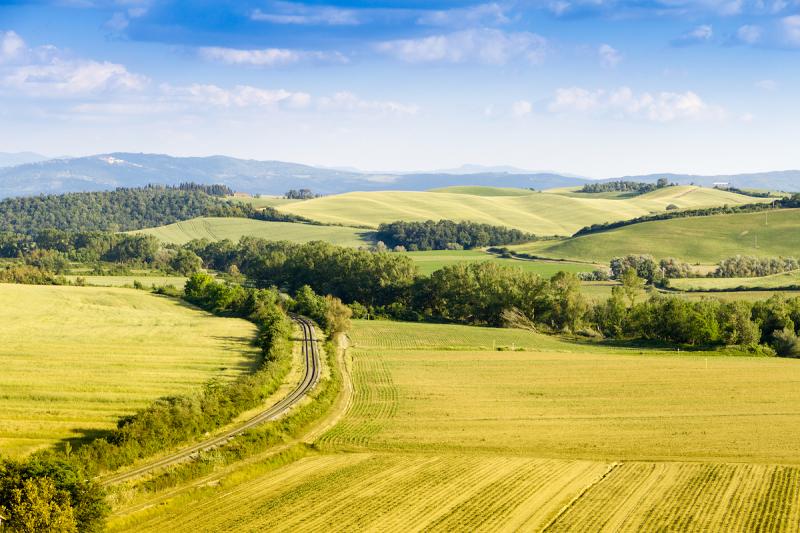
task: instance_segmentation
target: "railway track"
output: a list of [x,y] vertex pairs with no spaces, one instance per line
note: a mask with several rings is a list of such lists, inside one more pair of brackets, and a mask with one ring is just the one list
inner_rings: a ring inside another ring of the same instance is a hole
[[187,447],[166,456],[126,471],[103,477],[98,480],[103,486],[114,485],[143,475],[162,468],[173,465],[192,458],[201,452],[215,448],[228,442],[235,437],[248,430],[261,424],[278,418],[284,414],[314,388],[320,377],[320,362],[318,342],[313,325],[307,318],[294,314],[290,317],[300,326],[302,333],[302,349],[305,367],[305,371],[302,381],[289,394],[268,408],[246,421],[222,434]]

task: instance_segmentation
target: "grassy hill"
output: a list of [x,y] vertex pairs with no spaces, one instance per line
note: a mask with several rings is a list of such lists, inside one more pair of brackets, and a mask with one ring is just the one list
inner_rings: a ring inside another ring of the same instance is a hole
[[411,257],[418,266],[422,274],[429,274],[443,267],[465,262],[475,262],[490,261],[506,267],[513,267],[538,274],[544,277],[550,277],[560,271],[575,272],[590,272],[598,267],[592,264],[555,261],[537,261],[502,258],[479,250],[462,250],[456,251],[438,250],[436,251],[408,252],[407,255]]
[[114,427],[118,418],[146,405],[158,397],[189,392],[214,377],[230,378],[250,369],[257,359],[258,351],[250,343],[256,328],[248,321],[216,317],[188,307],[174,300],[128,289],[81,287],[55,287],[0,284],[0,359],[4,368],[0,375],[0,455],[21,455],[64,439],[78,437]]
[[778,289],[790,287],[800,287],[800,271],[794,271],[762,277],[728,278],[698,278],[680,279],[670,280],[670,287],[681,290],[701,291],[716,290],[728,290],[742,288],[755,289]]
[[109,525],[111,531],[343,531],[598,531],[653,531],[794,530],[800,517],[796,488],[800,482],[800,414],[788,407],[800,400],[800,367],[795,361],[773,358],[719,357],[701,351],[691,354],[587,345],[517,330],[377,321],[355,321],[347,354],[355,389],[343,417],[303,458],[286,465],[263,456],[261,464],[205,482],[170,501],[146,501],[137,507],[146,510],[132,516],[119,509]]
[[630,254],[651,254],[658,258],[676,257],[689,262],[716,263],[721,259],[739,254],[759,256],[787,256],[800,255],[800,209],[787,209],[765,212],[686,218],[640,223],[604,232],[553,242],[542,242],[514,247],[518,250],[543,256],[604,262],[615,256]]
[[236,241],[243,236],[250,236],[274,240],[285,240],[302,243],[317,240],[325,241],[342,246],[359,246],[372,244],[369,231],[350,227],[330,226],[318,226],[305,224],[282,222],[269,222],[243,218],[207,218],[203,217],[159,227],[143,230],[136,232],[153,235],[167,243],[183,244],[193,239],[208,239],[213,241],[227,239]]
[[417,221],[447,219],[458,221],[465,220],[514,228],[542,235],[570,235],[582,227],[596,223],[627,219],[663,211],[671,204],[684,208],[752,203],[758,199],[720,190],[688,186],[678,186],[655,191],[651,193],[624,199],[583,197],[579,198],[564,194],[484,187],[462,187],[435,192],[357,192],[325,197],[279,206],[279,210],[324,222],[375,227],[380,223],[398,220]]

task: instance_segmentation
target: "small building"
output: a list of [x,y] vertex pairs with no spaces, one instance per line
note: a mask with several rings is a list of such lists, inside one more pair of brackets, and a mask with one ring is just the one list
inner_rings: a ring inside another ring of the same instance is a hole
[[723,189],[731,188],[729,187],[731,186],[729,182],[714,182],[713,185],[714,188]]

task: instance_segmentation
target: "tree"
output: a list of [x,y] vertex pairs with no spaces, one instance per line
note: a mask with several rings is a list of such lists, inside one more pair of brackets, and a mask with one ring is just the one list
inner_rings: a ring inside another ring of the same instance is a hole
[[739,301],[725,305],[722,309],[722,338],[726,345],[737,345],[748,346],[758,344],[760,337],[760,330],[758,326],[751,318],[751,306],[746,302]]
[[775,349],[778,355],[788,357],[796,357],[800,356],[800,339],[795,333],[793,329],[789,327],[785,327],[784,329],[775,331],[772,335],[773,339],[772,345]]
[[173,271],[179,274],[188,276],[197,272],[202,268],[203,264],[202,259],[193,252],[184,248],[180,248],[176,252],[169,260],[169,268]]
[[550,300],[551,306],[550,313],[552,325],[558,329],[565,329],[573,332],[577,330],[582,322],[587,309],[586,303],[580,291],[580,281],[575,274],[561,271],[555,274],[550,281]]
[[77,523],[71,506],[69,493],[63,490],[58,490],[53,480],[46,477],[25,479],[20,486],[11,490],[10,499],[3,507],[8,519],[7,527],[14,531],[22,533],[38,533],[44,531],[56,533],[65,533],[78,532]]
[[663,177],[657,180],[656,184],[656,188],[660,189],[669,186],[669,182],[667,178]]
[[344,333],[349,330],[351,325],[350,320],[353,313],[351,308],[342,303],[341,299],[327,295],[325,298],[327,308],[325,313],[326,329],[327,333],[332,336],[339,333]]
[[629,301],[631,307],[635,305],[636,299],[645,286],[645,281],[637,275],[637,271],[632,268],[626,268],[623,272],[620,278],[622,285],[622,289]]

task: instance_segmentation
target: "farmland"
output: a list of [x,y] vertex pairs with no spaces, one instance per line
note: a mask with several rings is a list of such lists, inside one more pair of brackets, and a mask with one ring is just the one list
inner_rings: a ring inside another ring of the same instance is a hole
[[782,209],[773,211],[685,218],[640,223],[612,230],[554,242],[542,242],[516,246],[517,250],[541,256],[592,261],[608,261],[611,257],[629,254],[651,254],[658,258],[675,257],[685,261],[704,263],[715,263],[724,258],[736,255],[771,256],[795,256],[800,246],[800,209]]
[[189,392],[212,377],[230,378],[251,369],[258,352],[249,345],[255,329],[249,322],[236,319],[217,318],[168,299],[129,289],[4,285],[0,286],[0,312],[4,326],[0,332],[0,358],[3,362],[3,371],[0,375],[0,451],[5,455],[21,455],[68,438],[77,438],[114,427],[119,417],[130,413],[163,395]]
[[257,530],[452,530],[456,529],[573,531],[605,528],[626,531],[666,529],[695,530],[792,530],[799,517],[797,485],[800,480],[800,413],[792,407],[799,399],[800,368],[794,361],[770,358],[729,357],[703,352],[684,353],[598,346],[524,331],[447,325],[355,321],[348,352],[355,391],[354,400],[341,422],[317,441],[317,450],[289,465],[225,478],[134,516],[121,513],[111,524],[111,531],[191,531],[236,529]]
[[407,252],[408,256],[412,258],[419,268],[422,274],[429,274],[443,267],[466,262],[490,261],[502,266],[513,267],[536,273],[544,277],[549,277],[559,271],[575,272],[590,272],[596,267],[592,264],[568,262],[554,262],[511,259],[502,258],[479,250],[459,250],[455,251],[445,250],[435,250],[437,251]]
[[155,236],[163,242],[177,244],[184,244],[194,239],[206,239],[214,241],[228,239],[236,241],[244,235],[272,240],[284,240],[302,243],[317,240],[324,241],[343,246],[364,246],[372,243],[369,231],[350,227],[324,226],[283,222],[272,222],[241,218],[198,218],[136,232]]
[[582,227],[596,223],[627,219],[663,211],[670,203],[682,208],[745,204],[760,201],[754,198],[719,190],[689,186],[667,188],[631,198],[577,198],[569,195],[528,191],[520,189],[459,188],[445,192],[357,192],[325,197],[279,206],[280,210],[323,222],[357,226],[377,227],[380,223],[398,220],[417,221],[447,219],[457,221],[465,220],[513,228],[540,235],[570,235]]
[[135,275],[124,276],[102,275],[68,275],[64,277],[72,283],[77,283],[80,277],[83,281],[83,283],[90,286],[107,287],[133,287],[136,282],[140,283],[143,288],[150,288],[158,286],[171,285],[177,288],[182,288],[188,278],[181,276]]
[[670,281],[670,286],[675,289],[696,291],[711,290],[752,289],[770,289],[775,290],[792,287],[796,288],[800,286],[800,270],[767,276],[759,277],[725,278],[698,278],[676,279]]

